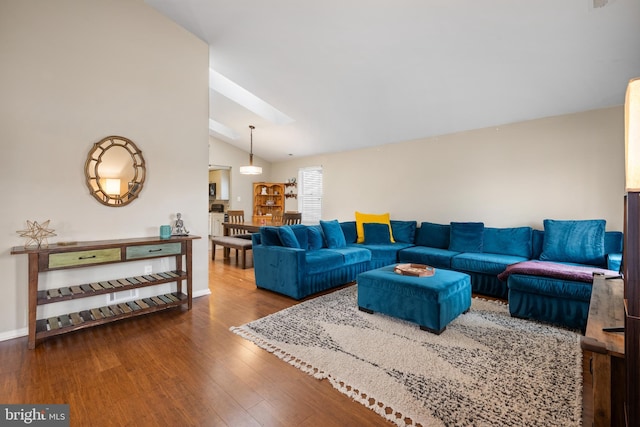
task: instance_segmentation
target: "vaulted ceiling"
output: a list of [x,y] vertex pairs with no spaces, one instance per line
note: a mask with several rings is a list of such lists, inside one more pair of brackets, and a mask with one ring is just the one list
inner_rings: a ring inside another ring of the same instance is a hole
[[[628,79],[640,76],[640,2],[636,0],[328,0],[144,0],[153,7],[209,44],[212,87],[210,97],[211,135],[249,152],[249,125],[254,125],[254,153],[268,161],[362,148],[623,104]],[[277,111],[268,113],[255,111],[267,103]]]

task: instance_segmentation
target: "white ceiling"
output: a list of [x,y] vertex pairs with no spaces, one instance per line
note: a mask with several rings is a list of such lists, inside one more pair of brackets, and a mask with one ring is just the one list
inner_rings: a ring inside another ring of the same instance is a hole
[[210,118],[232,129],[240,138],[235,140],[211,134],[249,152],[249,124],[254,125],[254,154],[270,161],[360,148],[623,104],[628,79],[640,76],[640,1],[634,0],[184,0],[144,0],[153,7],[210,44],[210,67],[293,119],[293,123],[278,126],[214,91],[210,91]]

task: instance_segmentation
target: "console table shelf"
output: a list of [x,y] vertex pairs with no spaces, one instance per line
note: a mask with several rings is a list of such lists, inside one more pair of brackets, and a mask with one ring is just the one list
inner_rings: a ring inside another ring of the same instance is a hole
[[147,275],[91,283],[47,290],[39,290],[37,300],[38,305],[53,303],[74,299],[88,297],[150,286],[187,279],[187,273],[182,271],[171,271]]
[[133,301],[90,309],[64,315],[57,316],[46,319],[40,319],[36,321],[36,340],[103,324],[118,320],[176,307],[184,304],[188,304],[189,300],[187,295],[176,292]]
[[[82,242],[70,244],[54,244],[47,247],[13,247],[10,254],[28,254],[29,329],[28,346],[32,350],[41,339],[144,314],[160,311],[185,305],[189,311],[192,307],[192,241],[200,236],[174,236],[169,239],[161,239],[154,237]],[[122,278],[78,284],[43,290],[38,288],[39,275],[50,271],[75,268],[95,268],[109,264],[158,258],[171,257],[175,258],[175,270]],[[37,319],[37,306],[120,292],[140,288],[160,285],[166,283],[176,283],[176,291],[145,298],[93,308],[46,318]]]

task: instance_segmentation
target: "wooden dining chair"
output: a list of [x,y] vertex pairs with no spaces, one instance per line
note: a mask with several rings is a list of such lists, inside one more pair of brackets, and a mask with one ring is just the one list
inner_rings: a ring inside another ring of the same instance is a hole
[[283,224],[283,215],[281,211],[277,211],[272,215],[271,219],[271,223],[274,225],[279,225]]
[[283,217],[282,224],[285,225],[301,224],[301,213],[299,212],[284,212]]
[[[227,213],[228,218],[228,222],[233,223],[245,223],[244,210],[228,210]],[[231,228],[229,232],[230,237],[231,236],[250,240],[252,235],[245,230]],[[238,249],[234,249],[236,250],[236,260],[238,257]]]
[[245,222],[244,215],[244,210],[228,210],[227,213],[228,218],[228,222],[233,223],[241,223]]

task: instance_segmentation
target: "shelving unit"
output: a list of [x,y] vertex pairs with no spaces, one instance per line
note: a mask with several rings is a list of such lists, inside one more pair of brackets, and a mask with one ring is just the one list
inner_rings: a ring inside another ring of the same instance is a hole
[[285,183],[256,182],[253,185],[253,214],[252,218],[255,223],[264,220],[269,223],[274,215],[280,215],[284,212],[285,198]]
[[[28,347],[33,350],[39,341],[45,338],[111,322],[122,319],[186,305],[189,311],[192,307],[192,242],[200,236],[179,236],[164,240],[157,238],[144,238],[81,242],[70,245],[53,244],[45,248],[33,248],[13,247],[10,254],[27,254],[29,266],[29,330]],[[157,258],[175,257],[176,270],[152,274],[65,286],[59,288],[43,290],[38,289],[38,274],[50,271],[83,267],[98,267],[108,264]],[[37,307],[43,305],[163,284],[176,282],[177,291],[115,304],[102,306],[47,318],[37,318]]]
[[290,183],[292,182],[288,182],[284,184],[285,186],[285,198],[296,198],[297,200],[297,184],[296,182]]

